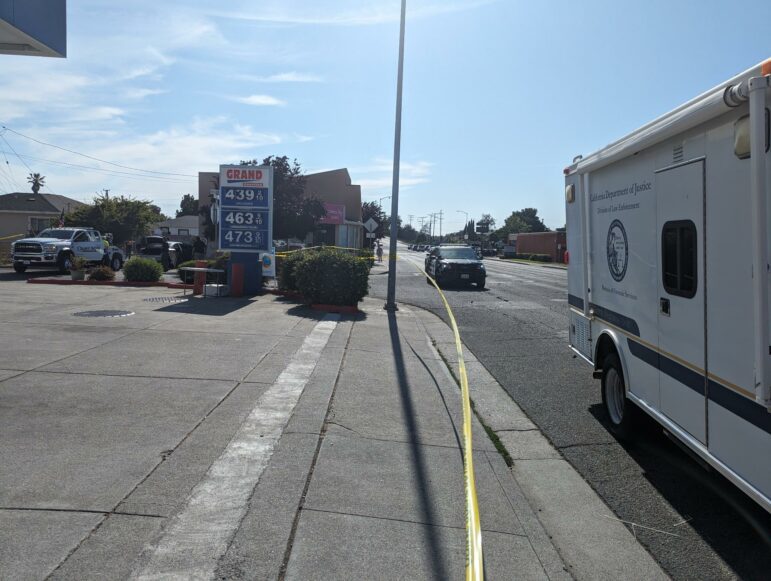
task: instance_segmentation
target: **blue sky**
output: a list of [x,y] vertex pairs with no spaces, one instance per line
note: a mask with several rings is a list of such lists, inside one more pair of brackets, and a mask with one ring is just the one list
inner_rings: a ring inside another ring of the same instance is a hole
[[[197,171],[215,171],[219,164],[274,154],[296,157],[308,172],[347,166],[367,201],[391,194],[391,185],[399,0],[132,1],[70,0],[68,8],[68,59],[1,56],[0,123],[28,137],[147,172],[123,169],[40,144],[7,130],[0,141],[0,193],[25,189],[29,168],[47,176],[48,191],[87,200],[103,189],[154,200],[171,214],[184,193],[197,192]],[[534,206],[552,229],[564,225],[562,170],[577,153],[587,154],[735,74],[771,56],[768,34],[743,33],[771,19],[770,2],[563,2],[522,2],[511,0],[409,0],[405,68],[400,216],[406,219],[444,210],[444,232],[460,229],[465,218],[458,209],[476,217],[489,212],[500,222],[514,209]]]

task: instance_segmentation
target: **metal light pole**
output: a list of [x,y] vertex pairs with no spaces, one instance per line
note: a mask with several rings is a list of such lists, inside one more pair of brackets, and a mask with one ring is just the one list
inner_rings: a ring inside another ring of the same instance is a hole
[[386,196],[379,198],[379,204],[377,205],[381,206],[381,210],[382,208],[382,202],[384,199],[388,199],[393,197],[389,195],[390,196]]
[[396,111],[393,167],[390,236],[389,268],[388,275],[387,300],[383,308],[393,311],[398,310],[395,300],[396,274],[396,259],[398,224],[398,205],[399,181],[402,101],[404,47],[406,5],[406,0],[402,0],[401,5],[399,52],[398,66]]

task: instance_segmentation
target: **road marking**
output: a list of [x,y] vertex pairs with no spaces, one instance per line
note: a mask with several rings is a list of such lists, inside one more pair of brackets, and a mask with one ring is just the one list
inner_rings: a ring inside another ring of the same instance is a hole
[[136,580],[212,579],[219,560],[227,549],[229,542],[246,512],[248,499],[269,461],[275,447],[339,319],[340,315],[327,315],[306,338],[301,347],[275,382],[259,399],[222,454],[212,465],[202,480],[196,485],[182,510],[172,518],[162,535],[156,542],[145,547],[143,554],[144,566],[130,577]]

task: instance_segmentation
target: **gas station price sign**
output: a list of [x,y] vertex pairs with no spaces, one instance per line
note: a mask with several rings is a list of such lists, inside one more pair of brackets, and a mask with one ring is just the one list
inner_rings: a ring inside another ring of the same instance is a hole
[[269,166],[220,166],[219,213],[219,246],[221,250],[246,253],[270,252],[272,248],[273,186],[273,168]]

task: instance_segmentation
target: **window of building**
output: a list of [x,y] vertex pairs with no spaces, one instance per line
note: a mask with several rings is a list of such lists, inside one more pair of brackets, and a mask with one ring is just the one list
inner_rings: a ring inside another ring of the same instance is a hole
[[161,236],[162,235],[167,236],[170,234],[170,230],[169,227],[160,227]]
[[30,220],[30,231],[36,234],[40,232],[45,229],[55,225],[58,220],[51,218],[41,218],[31,217]]
[[666,222],[662,230],[662,265],[663,285],[667,293],[688,298],[695,297],[697,286],[697,231],[694,223],[689,220]]
[[178,235],[181,236],[189,236],[189,229],[178,229]]

